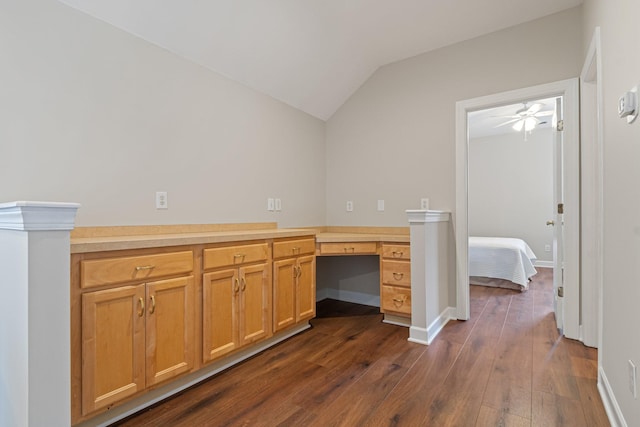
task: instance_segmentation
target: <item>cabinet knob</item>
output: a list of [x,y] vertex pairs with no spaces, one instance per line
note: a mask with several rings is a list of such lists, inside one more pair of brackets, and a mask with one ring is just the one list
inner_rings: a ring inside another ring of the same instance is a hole
[[393,276],[395,280],[401,280],[403,277],[404,273],[401,273],[393,272]]

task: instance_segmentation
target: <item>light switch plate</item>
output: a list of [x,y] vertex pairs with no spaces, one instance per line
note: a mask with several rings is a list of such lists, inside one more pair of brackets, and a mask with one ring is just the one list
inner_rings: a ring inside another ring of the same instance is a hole
[[273,198],[268,198],[267,201],[267,210],[270,211],[274,211],[275,209],[275,202]]
[[346,204],[346,211],[348,212],[352,212],[354,208],[353,201],[347,201]]
[[385,209],[385,201],[383,200],[378,200],[377,203],[377,210],[380,211],[384,211]]

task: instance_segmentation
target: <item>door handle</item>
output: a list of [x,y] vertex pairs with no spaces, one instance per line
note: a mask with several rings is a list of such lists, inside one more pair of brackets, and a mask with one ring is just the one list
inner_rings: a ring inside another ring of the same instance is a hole
[[547,226],[551,225],[552,226],[556,225],[555,224],[555,221],[553,220],[548,220],[546,223]]

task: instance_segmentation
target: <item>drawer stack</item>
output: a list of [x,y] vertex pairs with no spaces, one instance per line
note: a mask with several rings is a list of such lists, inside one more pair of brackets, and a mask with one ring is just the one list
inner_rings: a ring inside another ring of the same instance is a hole
[[411,285],[410,244],[393,244],[383,243],[381,247],[380,256],[380,269],[381,287],[380,291],[381,307],[382,312],[404,317],[411,317]]

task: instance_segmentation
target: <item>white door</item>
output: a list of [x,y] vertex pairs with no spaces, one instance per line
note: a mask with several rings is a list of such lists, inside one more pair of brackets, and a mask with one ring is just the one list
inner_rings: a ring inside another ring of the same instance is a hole
[[564,254],[563,235],[564,228],[563,217],[564,183],[563,152],[563,119],[562,97],[556,98],[556,104],[553,127],[554,149],[554,154],[553,158],[554,166],[554,187],[553,191],[554,207],[553,219],[546,223],[553,227],[553,276],[554,308],[557,327],[562,333],[564,325],[564,288],[563,284],[564,274]]

